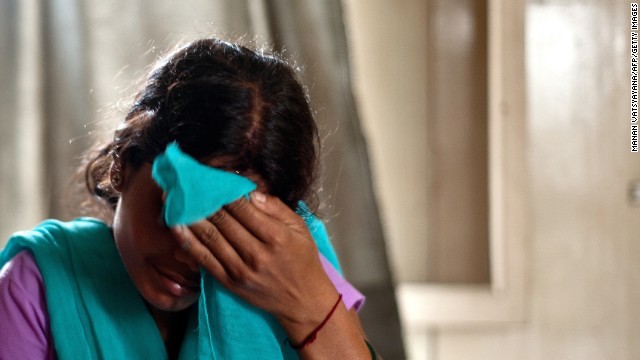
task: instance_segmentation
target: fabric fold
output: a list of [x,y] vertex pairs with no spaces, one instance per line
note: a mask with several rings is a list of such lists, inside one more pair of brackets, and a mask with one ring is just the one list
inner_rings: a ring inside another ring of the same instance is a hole
[[[249,304],[226,289],[205,271],[201,271],[202,275],[202,287],[199,301],[198,332],[192,334],[198,338],[187,340],[197,344],[197,354],[192,353],[193,348],[184,349],[180,356],[186,358],[201,358],[247,360],[259,358],[270,359],[298,359],[298,354],[285,341],[286,333],[272,315]],[[167,194],[164,211],[166,223],[170,225],[192,223],[212,215],[222,207],[248,194],[256,188],[255,184],[245,177],[204,165],[180,150],[176,143],[170,143],[163,154],[159,155],[154,162],[152,175],[155,180]],[[306,205],[301,202],[297,212],[305,221],[318,247],[321,257],[327,259],[336,270],[341,273],[337,258],[328,238],[324,224],[311,213]]]
[[201,164],[196,160],[182,152],[176,142],[172,142],[167,146],[166,150],[155,159],[152,170],[152,176],[159,185],[166,193],[164,214],[165,222],[168,226],[187,225],[197,222],[218,211],[221,207],[234,201],[256,189],[256,184],[247,178],[236,174]]
[[166,359],[167,355],[159,330],[127,273],[115,246],[110,227],[96,219],[81,218],[70,222],[48,220],[40,224],[34,230],[15,233],[9,240],[6,247],[0,254],[0,268],[22,250],[31,250],[43,278],[52,334],[58,359]]

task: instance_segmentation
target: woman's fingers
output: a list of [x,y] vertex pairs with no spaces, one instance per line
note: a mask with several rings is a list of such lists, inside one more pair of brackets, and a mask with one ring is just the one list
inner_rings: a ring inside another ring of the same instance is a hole
[[[242,259],[244,263],[253,268],[259,267],[260,257],[263,251],[263,243],[253,235],[250,231],[225,209],[222,209],[207,220],[215,227],[226,242],[230,244],[237,253]],[[245,205],[236,205],[240,207],[250,206],[249,202],[243,199],[237,202],[243,201]]]
[[244,284],[249,282],[247,269],[244,262],[235,250],[218,230],[215,226],[207,221],[203,221],[187,227],[181,226],[172,228],[172,231],[181,244],[182,249],[193,257],[199,264],[220,281],[224,284]]
[[316,317],[314,310],[325,303],[334,301],[335,289],[322,268],[316,247],[303,219],[276,197],[256,192],[251,194],[250,200],[243,198],[227,206],[206,220],[192,225],[181,232],[176,227],[172,230],[186,252],[224,286],[250,303],[273,314],[279,319],[293,323],[305,324]]
[[[225,207],[228,214],[239,222],[246,230],[252,234],[262,243],[268,244],[274,242],[271,240],[278,238],[281,231],[283,231],[283,224],[277,221],[268,214],[262,211],[251,202],[243,198]],[[223,226],[222,222],[229,219],[220,219],[214,216],[214,223],[218,226]]]
[[250,194],[251,202],[253,204],[265,213],[282,222],[288,225],[292,224],[299,224],[301,218],[278,198],[258,191],[255,191]]
[[170,228],[173,235],[179,242],[183,251],[184,251],[195,259],[199,265],[203,267],[217,279],[222,279],[228,277],[224,268],[220,262],[213,255],[210,250],[201,243],[191,231],[188,227],[180,225],[175,227]]
[[288,233],[292,230],[299,231],[304,230],[304,221],[294,212],[283,203],[276,197],[270,196],[257,192],[253,192],[250,196],[251,202],[243,198],[225,207],[229,214],[263,243],[270,244],[278,244],[290,237]]

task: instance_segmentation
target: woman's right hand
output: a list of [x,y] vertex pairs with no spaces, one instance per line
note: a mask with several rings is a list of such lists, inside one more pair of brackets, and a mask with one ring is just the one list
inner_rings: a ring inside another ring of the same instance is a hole
[[[243,198],[227,206],[206,220],[187,227],[176,227],[171,230],[184,250],[226,288],[253,305],[274,315],[289,335],[291,343],[296,344],[302,342],[325,318],[336,302],[339,295],[322,267],[316,245],[302,218],[276,197],[253,191],[249,201]],[[323,354],[340,355],[336,358],[370,358],[361,329],[341,302],[335,312],[319,333],[315,344],[301,349],[301,354]],[[326,350],[321,345],[324,341],[328,341]],[[343,351],[337,344],[345,344]]]

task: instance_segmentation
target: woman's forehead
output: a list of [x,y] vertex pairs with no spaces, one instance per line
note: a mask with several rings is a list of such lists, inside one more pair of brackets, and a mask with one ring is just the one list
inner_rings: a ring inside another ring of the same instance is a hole
[[257,186],[257,190],[263,192],[268,193],[268,187],[261,175],[252,169],[248,169],[244,167],[237,167],[237,159],[230,155],[223,155],[215,157],[204,162],[206,165],[214,167],[223,170],[236,173],[243,176],[248,178],[254,182]]

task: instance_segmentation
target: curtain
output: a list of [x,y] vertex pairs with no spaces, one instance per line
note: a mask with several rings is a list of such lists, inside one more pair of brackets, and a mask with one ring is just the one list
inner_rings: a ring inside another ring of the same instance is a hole
[[110,135],[123,114],[135,88],[132,84],[163,51],[182,41],[219,34],[232,37],[244,36],[268,43],[285,52],[303,68],[303,81],[308,87],[323,139],[322,180],[321,200],[324,206],[322,211],[347,276],[369,298],[361,316],[365,330],[384,359],[404,359],[398,314],[381,225],[372,188],[366,144],[361,132],[351,88],[348,50],[340,0],[313,1],[279,0],[194,0],[179,2],[164,0],[85,0],[0,0],[0,79],[3,85],[0,100],[0,234],[3,240],[13,231],[31,227],[45,217],[68,219],[78,215],[77,202],[67,190],[80,153],[96,138]]
[[3,0],[0,4],[0,80],[2,84],[0,89],[0,235],[3,243],[10,233],[18,229],[31,227],[46,214],[45,206],[46,200],[43,186],[45,173],[42,119],[42,92],[40,87],[42,83],[42,50],[39,27],[41,26],[36,2],[29,0],[23,2]]

